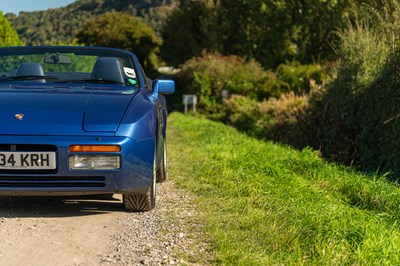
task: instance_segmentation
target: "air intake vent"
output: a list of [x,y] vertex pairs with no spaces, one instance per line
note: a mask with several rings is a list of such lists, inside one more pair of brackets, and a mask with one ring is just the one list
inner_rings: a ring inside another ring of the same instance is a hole
[[14,187],[37,188],[46,188],[53,187],[57,188],[70,187],[105,187],[105,177],[94,176],[72,177],[65,177],[59,176],[55,177],[37,176],[32,177],[24,176],[20,176],[16,177],[12,176],[0,176],[0,188]]

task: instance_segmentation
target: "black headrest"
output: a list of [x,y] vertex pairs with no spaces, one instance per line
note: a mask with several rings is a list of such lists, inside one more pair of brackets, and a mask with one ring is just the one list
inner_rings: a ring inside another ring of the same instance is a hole
[[43,68],[42,67],[40,63],[32,62],[23,62],[25,63],[21,63],[18,68],[16,74],[16,76],[32,76],[30,75],[37,76],[43,76],[44,74]]
[[100,79],[109,80],[117,82],[124,83],[124,79],[121,66],[120,63],[117,58],[109,57],[100,57],[102,58],[98,58],[93,68],[91,76],[91,79]]
[[[20,64],[16,72],[16,76],[44,76],[44,72],[42,67],[40,63],[34,62],[24,62]],[[33,80],[33,82],[39,82],[44,83],[45,81],[44,79],[40,79],[38,80]]]

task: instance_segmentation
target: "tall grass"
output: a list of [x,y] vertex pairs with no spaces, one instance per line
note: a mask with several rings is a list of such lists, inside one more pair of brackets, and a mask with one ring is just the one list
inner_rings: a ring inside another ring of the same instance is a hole
[[365,171],[374,171],[378,170],[392,173],[390,179],[397,179],[400,174],[400,165],[399,161],[400,151],[398,147],[400,127],[397,120],[400,109],[400,104],[398,100],[400,53],[398,46],[400,42],[400,25],[399,21],[400,11],[400,2],[396,0],[383,0],[381,5],[376,8],[365,6],[361,7],[361,14],[359,18],[349,22],[348,27],[340,32],[341,45],[339,51],[341,61],[337,70],[337,76],[320,99],[313,98],[310,103],[309,117],[302,120],[310,123],[311,138],[307,138],[310,146],[322,150],[324,157],[358,167]]
[[400,213],[400,189],[398,185],[390,183],[381,176],[368,176],[349,170],[345,167],[327,163],[314,152],[308,149],[299,151],[283,146],[250,138],[229,127],[202,119],[188,117],[174,112],[170,117],[168,152],[169,152],[169,176],[181,186],[192,191],[198,195],[198,207],[204,214],[207,232],[211,236],[214,246],[214,253],[217,264],[240,265],[264,265],[277,264],[300,265],[304,264],[319,265],[336,265],[349,264],[362,265],[379,264],[398,265],[400,261],[400,228],[398,224]]

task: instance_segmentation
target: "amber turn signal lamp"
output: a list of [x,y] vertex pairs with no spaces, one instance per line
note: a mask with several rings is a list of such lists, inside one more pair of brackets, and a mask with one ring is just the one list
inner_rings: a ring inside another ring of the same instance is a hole
[[121,147],[116,145],[71,145],[68,150],[70,151],[68,152],[119,152],[121,151]]

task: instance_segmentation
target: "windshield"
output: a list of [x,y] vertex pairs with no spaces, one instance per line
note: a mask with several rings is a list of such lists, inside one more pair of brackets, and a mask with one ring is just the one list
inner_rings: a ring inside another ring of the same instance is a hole
[[112,50],[102,49],[83,49],[82,47],[72,48],[41,48],[21,47],[17,49],[7,49],[0,51],[0,85],[2,82],[13,83],[55,83],[93,83],[128,86],[138,86],[137,76],[132,57],[127,53]]

